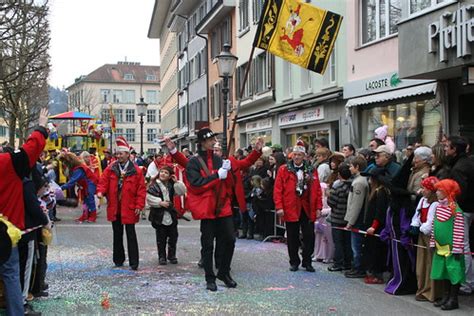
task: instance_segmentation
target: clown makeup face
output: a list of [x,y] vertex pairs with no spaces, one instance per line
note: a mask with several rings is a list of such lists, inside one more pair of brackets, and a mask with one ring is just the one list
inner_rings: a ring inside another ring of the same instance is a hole
[[436,192],[436,193],[438,200],[444,200],[447,196],[445,192],[439,189]]

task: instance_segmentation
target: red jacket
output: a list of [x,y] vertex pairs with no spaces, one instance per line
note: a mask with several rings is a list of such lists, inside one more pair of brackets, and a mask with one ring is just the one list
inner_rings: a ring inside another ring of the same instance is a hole
[[[208,176],[199,162],[197,157],[192,157],[188,162],[186,168],[186,177],[188,181],[187,185],[188,191],[188,205],[194,219],[200,220],[203,219],[214,219],[218,217],[225,217],[232,216],[231,200],[233,192],[234,178],[230,172],[225,180],[219,180],[217,172],[222,165],[222,158],[214,155],[212,151],[208,151],[201,156],[206,164],[211,174],[212,175]],[[216,210],[219,205],[221,211],[216,215]]]
[[25,227],[25,216],[23,196],[23,186],[22,179],[29,174],[30,170],[35,164],[45,146],[45,141],[47,137],[47,133],[45,129],[41,127],[33,132],[24,144],[20,151],[12,154],[6,153],[0,153],[0,173],[1,177],[0,186],[0,212],[11,222],[22,231]]
[[295,172],[289,170],[289,165],[293,163],[291,162],[287,165],[282,165],[279,169],[275,182],[274,189],[275,210],[283,209],[284,213],[283,220],[286,222],[298,222],[303,208],[309,218],[313,223],[317,217],[317,211],[322,209],[322,194],[318,174],[315,168],[312,173],[312,178],[307,185],[308,187],[300,198],[296,193],[297,179]]
[[118,189],[118,185],[120,172],[119,170],[118,161],[115,161],[105,169],[101,176],[97,190],[99,192],[106,196],[108,201],[107,212],[107,220],[112,222],[117,220],[117,213],[120,208],[121,220],[121,224],[136,224],[139,220],[139,216],[134,214],[137,208],[141,210],[145,207],[146,191],[145,180],[140,168],[131,161],[127,167],[126,174],[123,181],[123,185],[121,191],[121,199],[119,202]]
[[[247,212],[247,205],[245,200],[244,185],[243,187],[242,172],[240,171],[247,169],[255,163],[261,155],[261,151],[253,150],[245,159],[239,160],[232,156],[228,157],[231,162],[232,170],[232,174],[235,178],[234,181],[235,193],[239,208],[241,212]],[[186,167],[188,160],[181,152],[177,152],[174,154],[172,154],[173,159],[181,166]]]

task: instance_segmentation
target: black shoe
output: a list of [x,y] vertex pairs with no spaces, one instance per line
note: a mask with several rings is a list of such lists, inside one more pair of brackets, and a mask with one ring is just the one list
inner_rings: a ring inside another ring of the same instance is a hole
[[34,297],[48,297],[49,295],[49,293],[43,290],[43,291],[38,292],[36,293],[32,293]]
[[449,293],[445,293],[442,298],[441,298],[437,300],[434,300],[436,301],[432,304],[436,307],[440,307],[445,304],[446,304],[449,298]]
[[366,273],[361,271],[357,271],[353,273],[345,273],[345,277],[350,278],[364,278],[366,277]]
[[303,267],[305,268],[307,272],[315,272],[315,271],[314,267],[310,264],[306,265]]
[[211,282],[207,282],[206,287],[206,289],[213,292],[217,291],[217,286],[215,282],[216,281],[209,281]]
[[178,262],[177,258],[168,258],[168,261],[172,264],[177,264]]
[[123,267],[123,263],[115,263],[115,267]]
[[167,260],[164,258],[159,258],[159,265],[167,265]]
[[138,268],[138,266],[132,265],[134,266],[130,266],[130,269],[134,271],[136,271]]
[[343,265],[342,270],[345,271],[350,271],[352,268],[350,266],[344,267]]
[[291,265],[289,269],[289,270],[293,272],[298,271],[298,265]]
[[200,259],[197,264],[199,268],[203,268],[203,263],[202,259]]
[[247,239],[250,240],[254,239],[254,235],[249,235],[248,234]]
[[451,285],[449,296],[449,298],[447,302],[441,306],[441,309],[444,310],[452,310],[457,309],[459,308],[458,299],[458,294],[460,286],[460,284],[455,284],[457,285]]
[[44,283],[43,287],[41,288],[44,290],[48,290],[49,288],[49,284],[48,283]]
[[31,305],[27,303],[27,304],[24,305],[24,315],[42,316],[41,312],[34,311]]
[[229,274],[223,276],[219,276],[218,274],[217,278],[222,281],[223,281],[227,288],[233,288],[237,287],[237,283],[231,278]]
[[328,271],[332,272],[336,272],[343,271],[343,267],[334,265],[333,265],[329,267],[328,266]]

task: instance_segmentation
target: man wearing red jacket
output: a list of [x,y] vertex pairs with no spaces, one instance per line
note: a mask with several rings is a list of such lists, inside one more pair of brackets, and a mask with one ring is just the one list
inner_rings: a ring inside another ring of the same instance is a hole
[[[208,128],[203,128],[197,132],[198,143],[198,154],[190,159],[186,167],[186,175],[188,187],[188,205],[194,219],[201,220],[201,255],[205,272],[206,288],[211,291],[217,291],[216,277],[224,282],[227,287],[233,288],[238,285],[231,277],[229,272],[235,245],[235,240],[231,204],[231,199],[233,194],[234,180],[232,173],[230,160],[225,160],[213,154],[213,147],[216,142],[216,135]],[[222,245],[222,258],[217,275],[214,274],[213,263],[214,240]]]
[[[30,136],[20,150],[11,153],[0,153],[0,172],[2,179],[0,182],[0,214],[3,214],[14,225],[21,230],[25,229],[25,213],[23,199],[23,178],[27,176],[38,159],[44,148],[48,137],[48,132],[45,127],[47,122],[48,112],[46,109],[42,109],[39,118],[39,126]],[[20,283],[19,260],[18,246],[12,248],[9,258],[0,265],[0,275],[4,283],[7,312],[7,315],[23,315],[25,311],[23,304],[23,300]]]
[[[280,167],[275,181],[274,192],[274,201],[278,216],[282,217],[286,224],[288,253],[290,258],[290,271],[297,271],[300,264],[309,272],[315,272],[311,262],[311,256],[314,250],[314,243],[315,239],[314,230],[314,223],[322,208],[322,194],[317,170],[313,168],[310,162],[305,160],[306,150],[304,142],[298,139],[296,146],[294,146],[292,160],[287,164]],[[298,252],[300,244],[300,228],[303,236],[303,245],[302,262],[300,259]]]
[[107,220],[112,222],[113,234],[113,260],[116,266],[123,266],[125,259],[125,253],[123,243],[123,231],[125,227],[127,238],[129,265],[132,270],[137,270],[139,263],[139,253],[135,225],[139,220],[139,215],[145,206],[146,192],[145,180],[143,175],[141,169],[130,160],[130,147],[124,137],[119,136],[116,140],[117,146],[117,160],[107,167],[101,176],[97,190],[97,195],[99,198],[106,196],[108,201],[107,212]]

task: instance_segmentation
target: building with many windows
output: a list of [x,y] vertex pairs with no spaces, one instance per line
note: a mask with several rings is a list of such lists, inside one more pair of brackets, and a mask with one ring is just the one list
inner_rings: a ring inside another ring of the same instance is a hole
[[68,94],[68,107],[70,111],[78,111],[90,114],[101,120],[106,125],[111,126],[111,112],[116,119],[116,130],[112,137],[124,136],[132,147],[138,152],[140,151],[140,118],[137,112],[137,104],[142,96],[147,104],[147,111],[143,118],[144,124],[143,132],[144,144],[144,152],[156,152],[156,140],[161,133],[160,86],[160,66],[143,66],[135,62],[119,62],[115,64],[107,64],[98,68],[86,76],[82,76],[67,88]]

